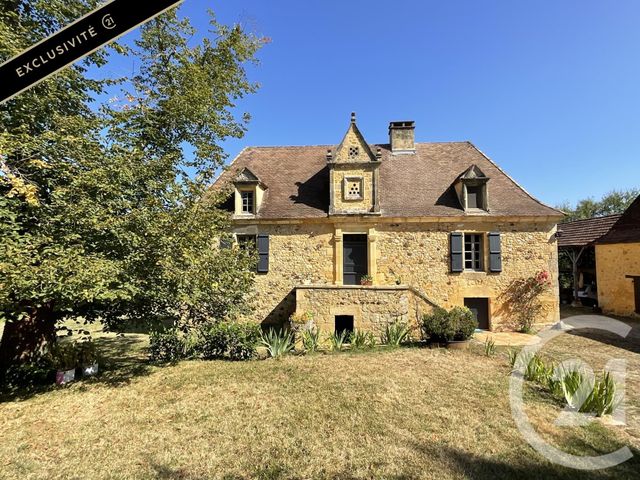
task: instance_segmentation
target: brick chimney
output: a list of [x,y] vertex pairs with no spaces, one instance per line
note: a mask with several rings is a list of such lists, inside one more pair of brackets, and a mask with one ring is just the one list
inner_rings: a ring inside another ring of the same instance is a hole
[[393,154],[404,154],[415,153],[415,134],[414,136],[415,125],[415,121],[394,121],[389,123],[389,136],[391,148]]

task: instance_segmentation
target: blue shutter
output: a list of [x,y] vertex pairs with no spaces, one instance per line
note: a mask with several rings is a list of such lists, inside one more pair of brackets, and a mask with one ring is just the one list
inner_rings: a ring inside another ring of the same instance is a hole
[[489,268],[490,272],[502,272],[501,249],[501,234],[498,232],[491,232],[488,234],[489,242]]
[[460,232],[452,232],[450,235],[450,266],[451,272],[463,272],[463,234]]
[[258,263],[257,270],[258,273],[267,273],[269,270],[269,235],[265,234],[258,234],[257,237]]

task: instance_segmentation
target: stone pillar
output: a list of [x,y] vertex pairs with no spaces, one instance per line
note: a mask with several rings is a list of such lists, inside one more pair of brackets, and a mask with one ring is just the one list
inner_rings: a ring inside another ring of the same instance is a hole
[[334,235],[334,285],[343,285],[343,237],[341,228],[336,228]]
[[373,285],[377,285],[377,263],[376,259],[377,255],[377,251],[376,244],[377,236],[375,227],[370,227],[368,231],[368,274],[372,277]]

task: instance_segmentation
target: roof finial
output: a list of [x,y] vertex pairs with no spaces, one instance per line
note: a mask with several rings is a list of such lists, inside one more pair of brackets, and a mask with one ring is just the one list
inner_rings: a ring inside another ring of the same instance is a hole
[[356,123],[356,114],[355,112],[351,112],[351,123],[354,124]]

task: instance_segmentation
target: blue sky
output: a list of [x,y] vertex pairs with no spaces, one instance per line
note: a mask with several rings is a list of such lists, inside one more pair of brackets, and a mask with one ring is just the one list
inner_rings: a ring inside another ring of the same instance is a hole
[[[186,0],[180,9],[203,33],[207,27],[206,8],[212,8],[222,23],[241,23],[254,32],[272,38],[259,54],[260,65],[249,69],[251,79],[262,84],[258,93],[239,102],[238,109],[252,114],[249,130],[244,139],[225,142],[231,159],[246,145],[338,144],[348,125],[351,110],[357,112],[359,126],[369,143],[386,143],[389,120],[415,120],[417,141],[471,140],[537,198],[551,204],[593,196],[597,198],[612,189],[640,187],[640,2],[633,0],[611,2],[578,0],[524,2],[510,0],[390,1],[276,1],[244,0],[224,1]],[[121,73],[132,67],[116,61],[106,69]],[[124,39],[130,41],[137,34],[133,32]]]

